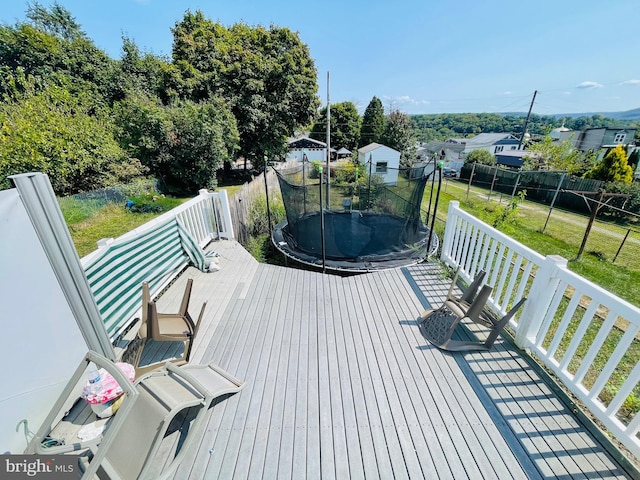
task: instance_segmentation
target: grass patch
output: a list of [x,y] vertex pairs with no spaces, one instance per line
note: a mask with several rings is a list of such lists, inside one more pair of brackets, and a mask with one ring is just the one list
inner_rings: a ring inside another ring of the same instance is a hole
[[[600,286],[635,305],[640,305],[640,290],[628,286],[640,284],[640,246],[627,240],[614,265],[612,261],[620,245],[625,230],[613,225],[600,222],[594,224],[581,260],[576,259],[588,219],[583,216],[563,211],[554,210],[544,232],[541,232],[548,215],[548,207],[524,200],[520,205],[518,215],[513,221],[498,226],[499,229],[517,241],[543,255],[559,255],[567,259],[569,269]],[[491,201],[487,201],[488,191],[472,186],[467,202],[466,185],[458,182],[448,182],[446,189],[441,192],[438,214],[438,218],[446,218],[449,201],[459,200],[461,208],[487,223],[492,224],[496,214],[509,200],[510,196],[503,195],[502,202],[499,202],[500,194],[493,194]],[[428,191],[423,198],[423,207],[428,204]]]
[[116,238],[129,231],[134,229],[158,216],[158,215],[179,205],[188,199],[165,197],[160,200],[153,201],[153,195],[137,197],[139,206],[150,205],[157,205],[153,208],[145,206],[145,211],[134,211],[126,209],[123,204],[109,203],[96,209],[93,200],[60,199],[60,206],[78,255],[82,257],[96,250],[98,240],[105,238]]

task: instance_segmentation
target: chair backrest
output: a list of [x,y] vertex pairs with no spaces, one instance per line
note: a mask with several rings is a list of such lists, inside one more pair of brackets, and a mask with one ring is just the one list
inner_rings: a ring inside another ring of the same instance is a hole
[[176,219],[174,218],[132,237],[120,238],[86,258],[83,262],[83,268],[108,333],[112,339],[118,336],[138,315],[139,298],[138,294],[140,282],[149,282],[151,291],[157,292],[179,275],[186,265],[194,264],[193,260],[198,255],[202,256],[202,267],[204,271],[204,256],[193,248],[192,242],[185,235]]
[[166,418],[169,413],[162,403],[157,400],[151,391],[138,385],[139,395],[129,415],[127,420],[119,430],[104,459],[103,466],[114,470],[121,479],[137,479],[150,458],[157,450],[166,430]]

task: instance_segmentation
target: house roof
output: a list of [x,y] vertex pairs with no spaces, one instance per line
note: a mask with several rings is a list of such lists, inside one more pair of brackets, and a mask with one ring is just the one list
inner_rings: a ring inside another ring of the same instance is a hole
[[453,138],[446,141],[461,144],[466,144],[466,147],[473,147],[477,148],[486,146],[490,146],[505,140],[512,140],[519,141],[516,137],[508,133],[482,133],[470,138]]
[[507,150],[509,151],[505,151],[501,152],[495,154],[496,157],[500,156],[505,157],[512,157],[521,158],[526,156],[531,157],[536,156],[537,155],[533,152],[521,150]]
[[298,138],[289,140],[288,145],[290,149],[293,148],[326,148],[326,143],[307,137],[302,137]]
[[344,147],[342,147],[336,152],[339,154],[351,154],[352,152]]
[[398,151],[393,149],[390,147],[380,144],[374,142],[358,149],[358,152],[364,154],[368,153],[379,148],[384,147],[399,153]]

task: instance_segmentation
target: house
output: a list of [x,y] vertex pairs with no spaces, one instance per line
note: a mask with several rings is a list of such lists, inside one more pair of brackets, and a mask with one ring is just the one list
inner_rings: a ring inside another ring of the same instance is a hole
[[384,145],[376,143],[375,142],[358,149],[358,163],[363,164],[371,163],[371,172],[383,177],[384,184],[393,184],[397,183],[399,164],[400,166],[400,152]]
[[444,142],[438,141],[433,141],[426,143],[421,143],[418,145],[417,154],[419,161],[427,161],[432,159],[435,155],[438,160],[443,160],[456,162],[462,160],[462,153],[465,149],[465,145],[460,143],[456,143],[449,140]]
[[603,149],[613,148],[620,144],[624,145],[632,143],[638,128],[622,128],[600,127],[598,128],[588,128],[584,129],[580,132],[572,132],[574,135],[574,144],[577,149],[584,152],[591,150],[596,151]]
[[[287,155],[287,160],[295,160],[302,161],[305,154],[308,161],[315,161],[326,162],[326,153],[327,143],[306,137],[306,136],[289,140],[288,144],[289,152]],[[337,152],[333,149],[331,149],[331,160],[335,160]]]
[[472,151],[480,149],[486,150],[491,154],[495,155],[504,151],[517,150],[521,141],[512,134],[504,133],[482,133],[470,138],[454,138],[447,140],[447,143],[456,144],[464,146],[460,155],[463,159]]

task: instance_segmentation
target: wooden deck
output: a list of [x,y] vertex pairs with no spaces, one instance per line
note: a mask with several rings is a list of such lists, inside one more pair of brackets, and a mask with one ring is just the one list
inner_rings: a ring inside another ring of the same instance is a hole
[[433,264],[343,278],[336,276],[257,263],[237,242],[223,241],[210,245],[219,255],[220,271],[206,274],[190,268],[159,300],[159,308],[177,306],[187,277],[194,277],[193,305],[208,300],[207,312],[192,357],[192,363],[215,363],[247,383],[242,392],[214,406],[197,451],[191,451],[174,477],[178,479],[331,478],[474,478],[631,478],[580,423],[530,365],[506,341],[499,339],[491,352],[445,353],[431,346],[421,337],[415,319],[429,303],[438,304],[445,296],[449,280],[443,278],[438,266]]

